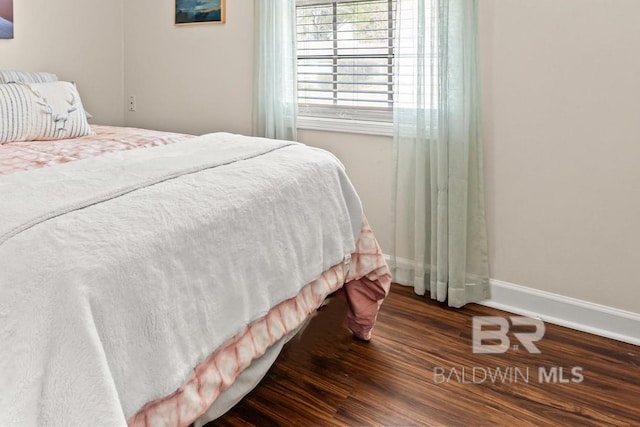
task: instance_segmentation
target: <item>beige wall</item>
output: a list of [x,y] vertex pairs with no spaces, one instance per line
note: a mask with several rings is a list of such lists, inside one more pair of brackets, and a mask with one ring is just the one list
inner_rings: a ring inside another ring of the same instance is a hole
[[481,42],[486,180],[492,278],[640,313],[640,166],[640,26],[637,19],[640,14],[640,3],[636,0],[538,0],[534,2],[509,0],[481,0]]
[[95,116],[93,123],[123,124],[124,113],[122,107],[124,74],[122,51],[123,40],[122,19],[122,3],[114,1],[90,0],[79,1],[69,0],[36,0],[26,1],[16,0],[14,4],[15,19],[14,32],[15,39],[9,40],[0,40],[0,69],[14,69],[32,71],[50,71],[56,73],[60,79],[73,81],[77,83],[85,108]]
[[196,133],[220,131],[251,133],[253,39],[253,2],[248,0],[227,0],[226,24],[204,24],[174,27],[174,0],[128,0],[124,2],[125,12],[125,95],[136,95],[137,112],[126,112],[126,125]]

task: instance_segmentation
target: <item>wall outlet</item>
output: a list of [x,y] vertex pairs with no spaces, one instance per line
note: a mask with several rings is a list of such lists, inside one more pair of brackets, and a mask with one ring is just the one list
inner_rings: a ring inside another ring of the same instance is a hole
[[136,102],[136,96],[134,95],[130,95],[129,97],[128,110],[134,112],[135,112],[137,107]]

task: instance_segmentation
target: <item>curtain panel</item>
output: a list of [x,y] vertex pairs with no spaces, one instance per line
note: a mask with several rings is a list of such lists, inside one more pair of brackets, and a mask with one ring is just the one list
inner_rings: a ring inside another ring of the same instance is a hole
[[477,49],[477,0],[398,0],[396,44],[394,127],[393,238],[391,265],[396,282],[414,287],[417,294],[430,293],[430,297],[456,307],[490,297],[487,239],[484,200],[482,156],[480,141],[479,91]]
[[297,105],[296,58],[296,0],[254,0],[254,72],[253,135],[277,139],[296,140],[297,136],[296,121]]

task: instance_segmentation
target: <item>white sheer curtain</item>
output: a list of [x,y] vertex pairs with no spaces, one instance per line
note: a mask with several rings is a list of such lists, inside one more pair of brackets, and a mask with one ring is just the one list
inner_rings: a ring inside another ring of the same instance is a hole
[[295,0],[254,0],[254,48],[255,52],[254,67],[253,135],[258,136],[279,139],[293,140],[297,139],[296,118],[297,107],[296,78],[296,29],[296,7]]
[[414,286],[417,294],[430,293],[431,298],[448,302],[449,306],[457,307],[489,297],[488,262],[481,148],[479,134],[479,93],[476,43],[477,33],[477,0],[398,0],[396,47],[396,99],[394,114],[394,243],[391,256],[391,265],[397,282]]

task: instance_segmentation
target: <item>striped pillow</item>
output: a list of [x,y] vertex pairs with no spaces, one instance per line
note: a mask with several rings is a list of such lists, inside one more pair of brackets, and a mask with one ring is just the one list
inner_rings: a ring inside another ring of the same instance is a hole
[[20,71],[0,70],[0,84],[13,83],[13,82],[32,83],[38,83],[53,82],[58,80],[58,77],[54,74],[46,72],[26,72]]
[[80,97],[75,86],[68,82],[50,82],[48,83],[24,83],[0,84],[0,144],[9,142],[41,140],[51,140],[71,138],[93,134],[86,117]]

